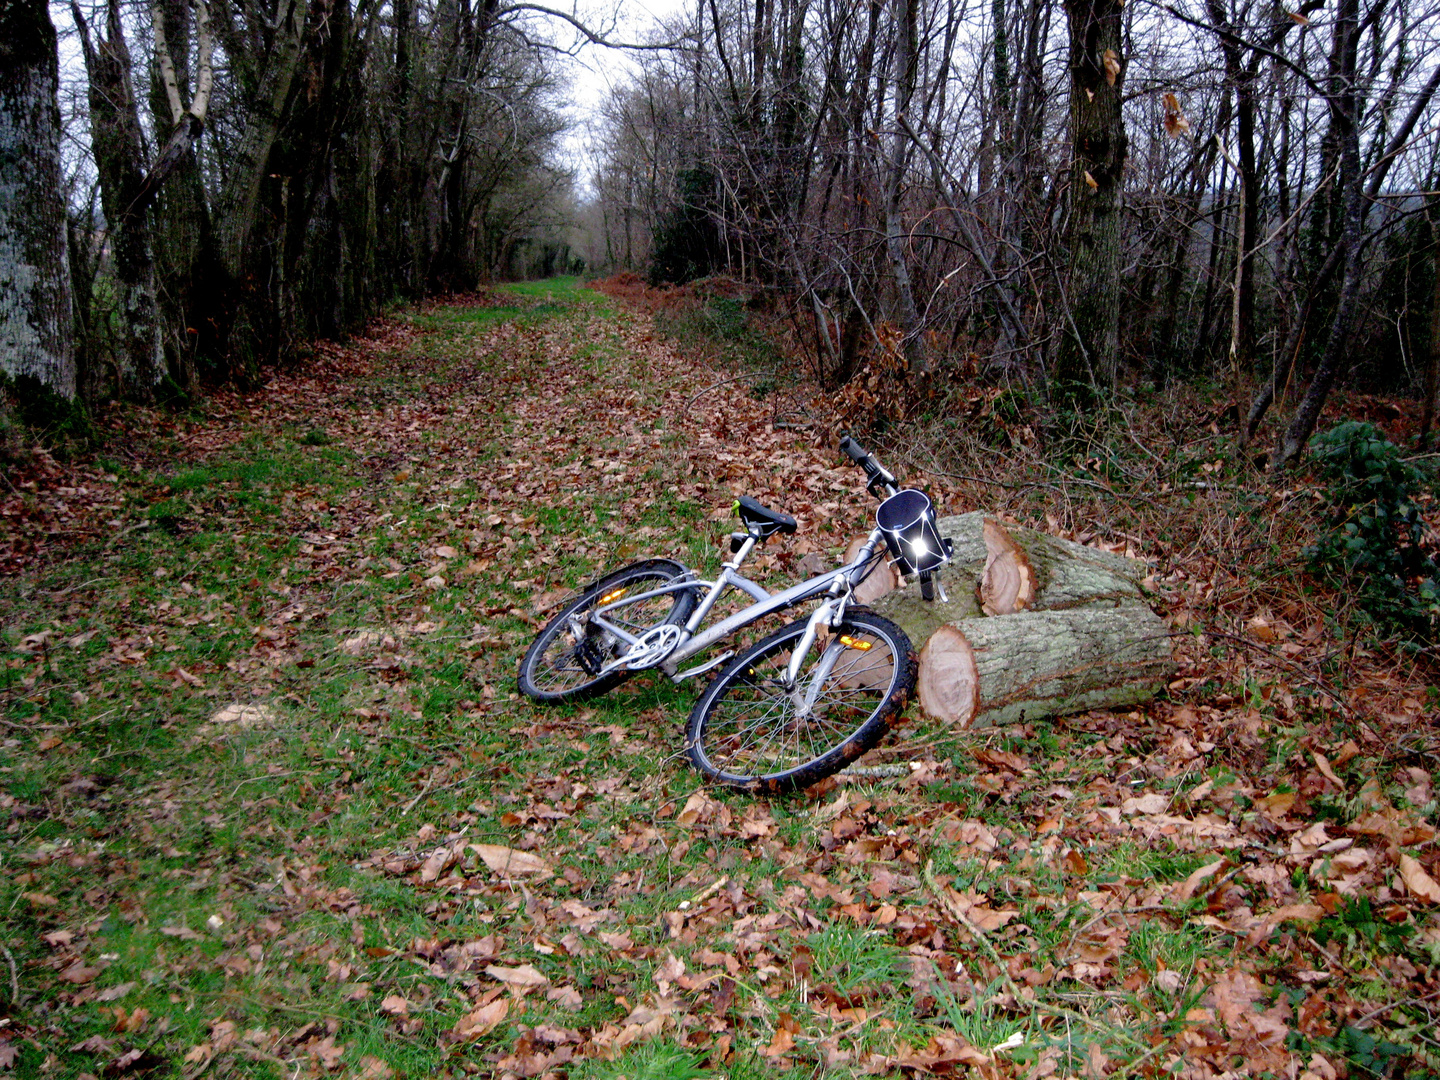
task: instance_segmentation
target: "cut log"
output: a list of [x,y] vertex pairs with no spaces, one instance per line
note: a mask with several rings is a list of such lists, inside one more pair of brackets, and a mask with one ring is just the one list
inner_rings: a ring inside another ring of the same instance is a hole
[[1093,708],[1129,705],[1148,700],[1167,685],[1175,670],[1166,623],[1141,603],[1114,606],[1028,612],[959,620],[939,627],[925,637],[919,660],[919,699],[926,714],[950,725],[988,726],[1067,714]]
[[[939,518],[940,535],[955,542],[955,558],[936,573],[950,598],[948,603],[923,603],[916,585],[905,586],[888,562],[885,574],[877,570],[865,583],[862,602],[908,629],[907,619],[916,618],[916,641],[923,641],[941,624],[983,615],[1004,615],[1017,611],[1061,611],[1099,603],[1105,605],[1141,602],[1150,568],[1140,561],[1019,526],[1004,524],[979,512]],[[855,538],[845,554],[845,560],[853,559],[865,540]]]
[[[874,601],[899,588],[903,583],[902,579],[888,559],[887,551],[882,544],[872,560],[872,570],[854,591],[855,601],[860,604],[870,604]],[[859,537],[851,541],[846,550],[843,562],[847,564],[856,558],[867,538]]]
[[1028,556],[1003,525],[988,516],[983,522],[982,535],[987,554],[979,586],[979,596],[982,610],[987,615],[1011,614],[1029,608],[1035,600],[1035,575]]

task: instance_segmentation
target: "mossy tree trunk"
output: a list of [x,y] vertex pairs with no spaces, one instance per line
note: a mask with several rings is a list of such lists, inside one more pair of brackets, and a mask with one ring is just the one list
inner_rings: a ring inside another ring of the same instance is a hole
[[66,398],[74,398],[76,383],[73,306],[67,242],[65,193],[60,166],[60,118],[57,100],[58,78],[57,38],[44,0],[0,0],[0,369],[10,376],[30,375]]

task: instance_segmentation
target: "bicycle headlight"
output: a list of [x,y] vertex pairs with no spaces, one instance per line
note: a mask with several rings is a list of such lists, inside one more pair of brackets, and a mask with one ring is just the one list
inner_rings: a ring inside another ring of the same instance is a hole
[[890,554],[903,574],[934,570],[948,562],[950,557],[945,544],[938,532],[936,513],[932,502],[923,492],[908,488],[886,499],[877,510],[876,518]]

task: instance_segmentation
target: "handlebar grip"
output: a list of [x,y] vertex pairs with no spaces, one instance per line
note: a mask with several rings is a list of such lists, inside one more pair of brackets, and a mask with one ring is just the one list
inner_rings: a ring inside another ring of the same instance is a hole
[[862,446],[847,434],[841,438],[839,448],[855,465],[863,465],[869,459],[869,455]]

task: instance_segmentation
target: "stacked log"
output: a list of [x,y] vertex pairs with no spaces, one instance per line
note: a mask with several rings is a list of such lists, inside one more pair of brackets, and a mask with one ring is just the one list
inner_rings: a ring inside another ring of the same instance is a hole
[[1148,607],[1144,590],[1144,563],[973,513],[939,519],[939,533],[954,540],[954,559],[938,574],[949,599],[926,602],[885,563],[866,582],[863,603],[900,625],[919,648],[919,699],[927,716],[962,726],[987,726],[1068,714],[1093,708],[1127,706],[1146,701],[1168,684],[1175,671],[1166,623]]

